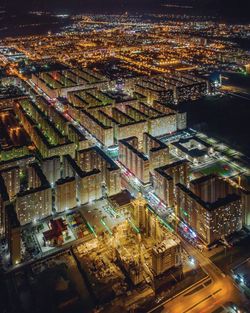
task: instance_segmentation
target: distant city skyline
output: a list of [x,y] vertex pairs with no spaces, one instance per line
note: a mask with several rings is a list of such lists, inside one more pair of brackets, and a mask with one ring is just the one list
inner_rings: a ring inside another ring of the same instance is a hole
[[149,12],[178,13],[210,15],[210,14],[223,17],[227,17],[235,19],[240,19],[249,20],[249,14],[250,4],[248,0],[240,0],[236,1],[232,0],[83,0],[85,1],[75,0],[70,1],[66,0],[56,0],[52,1],[46,0],[28,0],[24,2],[16,0],[5,0],[0,2],[2,2],[2,6],[9,10],[25,11],[36,10],[52,10],[57,12],[66,11],[69,13],[93,12],[118,13],[127,10],[130,12]]
[[0,295],[0,312],[5,313],[108,313],[115,312],[154,313],[250,313],[250,80],[250,41],[249,0],[0,0]]

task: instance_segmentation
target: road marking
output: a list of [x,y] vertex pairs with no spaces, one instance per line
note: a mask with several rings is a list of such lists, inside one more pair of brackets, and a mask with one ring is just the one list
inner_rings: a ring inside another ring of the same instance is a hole
[[212,297],[212,295],[210,295],[208,296],[197,303],[188,309],[183,312],[184,313],[188,312],[200,304],[204,302]]
[[192,295],[197,292],[204,288],[204,287],[203,283],[202,285],[199,285],[190,291],[184,294],[184,296],[188,296]]
[[188,312],[193,309],[197,306],[211,298],[216,294],[220,292],[222,289],[219,289],[212,294],[201,300],[197,303],[188,309],[183,312],[184,313]]
[[221,291],[222,289],[221,288],[219,289],[212,294],[214,295]]
[[194,288],[198,285],[202,284],[205,281],[209,279],[211,279],[207,276],[203,278],[187,288],[174,295],[170,298],[167,299],[163,302],[159,304],[153,308],[148,311],[147,312],[147,313],[151,313],[155,311],[156,310],[169,302],[170,302],[176,298],[184,294],[190,290]]

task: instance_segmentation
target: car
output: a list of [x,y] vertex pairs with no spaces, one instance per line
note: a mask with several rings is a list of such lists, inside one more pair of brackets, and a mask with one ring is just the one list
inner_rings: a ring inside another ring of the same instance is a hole
[[236,304],[230,301],[230,302],[227,303],[227,307],[231,309],[236,313],[241,313],[241,311]]

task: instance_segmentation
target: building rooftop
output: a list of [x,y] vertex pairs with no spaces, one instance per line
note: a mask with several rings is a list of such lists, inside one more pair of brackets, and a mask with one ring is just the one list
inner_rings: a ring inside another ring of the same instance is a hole
[[200,197],[195,194],[189,189],[185,186],[180,183],[179,183],[175,185],[179,188],[191,198],[198,203],[207,210],[210,211],[212,211],[217,209],[220,207],[225,206],[233,202],[238,201],[241,199],[240,195],[234,194],[229,194],[223,198],[218,198],[215,202],[209,203],[211,202],[206,202],[200,198]]
[[170,164],[165,165],[159,168],[157,168],[161,171],[167,171],[167,170],[181,165],[188,164],[189,162],[188,160],[184,159],[182,160],[181,160],[174,162]]
[[71,182],[75,181],[75,177],[66,177],[64,178],[60,178],[60,179],[56,181],[56,185],[61,185]]
[[108,198],[113,202],[113,203],[120,207],[126,205],[130,203],[134,198],[131,194],[126,188],[119,193]]
[[211,148],[212,147],[211,145],[196,137],[192,137],[190,138],[182,138],[177,142],[173,142],[172,145],[183,152],[184,153],[194,158],[197,157],[201,157],[206,155],[207,153],[207,149]]
[[48,241],[53,240],[51,239],[57,238],[61,236],[63,232],[67,230],[67,226],[66,221],[61,218],[55,220],[51,219],[49,223],[50,224],[50,228],[49,230],[44,232],[43,235],[45,240]]
[[169,249],[176,246],[180,244],[180,242],[176,242],[178,241],[171,239],[173,238],[168,238],[157,244],[153,247],[153,251],[158,254],[163,253]]
[[220,178],[216,175],[214,174],[210,174],[208,175],[202,176],[198,178],[191,181],[190,183],[194,185],[197,185],[207,181],[211,181],[209,180],[217,178],[219,179]]
[[138,138],[136,137],[130,137],[128,138],[119,140],[120,143],[124,145],[133,152],[144,161],[147,161],[148,160],[147,156],[138,150],[131,144],[130,145],[130,140],[134,138]]

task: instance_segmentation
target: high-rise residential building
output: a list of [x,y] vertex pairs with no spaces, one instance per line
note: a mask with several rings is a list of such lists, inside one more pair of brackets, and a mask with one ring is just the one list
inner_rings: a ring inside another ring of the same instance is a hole
[[142,230],[145,230],[146,228],[147,221],[146,212],[147,203],[146,201],[140,193],[136,199],[132,201],[133,213],[133,218],[135,222],[137,227]]
[[165,73],[159,76],[153,76],[149,78],[142,77],[141,79],[134,84],[133,89],[136,92],[141,94],[147,98],[147,102],[151,105],[153,105],[154,101],[159,101],[176,104],[183,101],[191,99],[196,99],[206,95],[209,89],[209,82],[206,80],[198,78],[187,73],[177,72],[172,73]]
[[25,156],[16,158],[6,161],[1,161],[0,164],[0,171],[10,168],[15,167],[19,167],[21,170],[21,172],[30,164],[35,162],[35,157],[32,155],[27,155]]
[[10,254],[10,258],[12,265],[16,265],[20,263],[21,261],[21,230],[20,223],[17,217],[14,206],[11,204],[6,206],[6,226],[5,237],[8,245],[8,249]]
[[48,181],[37,163],[33,163],[28,167],[27,174],[27,186],[18,193],[16,197],[16,209],[17,215],[21,225],[23,225],[34,221],[35,220],[44,218],[48,216],[52,213],[52,194],[51,187]]
[[242,228],[242,212],[241,197],[237,193],[227,182],[220,178],[213,175],[202,177],[190,183],[190,189],[181,184],[176,184],[176,199],[177,215],[187,223],[198,235],[203,242],[207,245]]
[[149,169],[151,174],[153,174],[154,169],[157,168],[161,167],[169,163],[169,150],[168,146],[163,143],[155,137],[147,133],[144,133],[143,147],[143,151],[149,158]]
[[173,181],[174,185],[178,183],[183,183],[181,184],[187,185],[189,180],[189,161],[185,159],[183,160],[177,161],[173,163],[167,165],[162,168],[166,174],[170,175],[173,179]]
[[77,179],[77,198],[80,204],[85,204],[101,198],[103,195],[102,180],[102,176],[100,170],[96,169],[91,170],[93,171],[85,172],[81,171],[78,176]]
[[250,226],[250,191],[243,189],[245,190],[240,190],[241,200],[242,204],[243,216],[243,224],[247,226]]
[[166,239],[158,244],[155,245],[152,250],[152,268],[155,276],[162,274],[168,270],[174,267],[178,267],[182,265],[181,256],[181,247],[180,242],[171,238],[167,239]]
[[13,200],[16,195],[20,190],[20,181],[21,171],[19,167],[17,166],[13,167],[11,167],[4,170],[0,172],[0,173],[4,180],[10,200]]
[[177,112],[177,129],[179,130],[183,130],[187,128],[187,113],[185,112]]
[[172,207],[174,204],[174,185],[173,178],[164,171],[164,167],[159,167],[161,168],[156,168],[154,171],[153,180],[153,184],[155,193],[167,206]]
[[77,201],[79,205],[88,203],[94,200],[100,199],[103,195],[102,190],[103,192],[103,177],[102,173],[100,169],[94,168],[92,170],[86,171],[82,170],[75,160],[69,155],[65,155],[63,158],[62,176],[65,178],[74,177],[76,181],[76,195]]
[[10,204],[9,203],[9,198],[6,186],[3,178],[0,173],[0,238],[4,236],[5,235],[6,223],[6,205]]
[[212,203],[216,201],[220,198],[224,198],[229,194],[236,193],[237,189],[235,188],[227,182],[222,179],[221,179],[216,175],[212,174],[207,176],[203,176],[194,180],[190,181],[190,190],[205,202],[209,202]]
[[41,163],[41,167],[44,174],[49,182],[51,186],[54,186],[56,181],[60,179],[61,175],[61,166],[60,157],[58,156],[53,156],[55,157],[47,158],[43,159]]
[[83,172],[90,172],[95,169],[99,170],[101,174],[101,183],[104,189],[106,189],[108,195],[111,196],[120,192],[121,190],[121,171],[117,164],[109,157],[99,148],[95,146],[84,150],[77,151],[77,163]]
[[189,169],[189,162],[186,160],[181,160],[158,168],[154,169],[153,180],[153,184],[156,195],[168,206],[173,207],[175,200],[174,196],[175,194],[175,185],[180,182],[185,185],[189,182],[189,174],[188,176]]
[[147,156],[142,152],[141,153],[138,149],[138,138],[136,137],[130,137],[126,139],[124,139],[119,141],[119,161],[135,175],[141,182],[145,184],[149,182],[149,160]]
[[19,119],[25,131],[29,134],[30,138],[39,151],[43,158],[47,158],[58,155],[61,156],[67,154],[74,156],[76,147],[74,143],[69,140],[67,136],[62,134],[41,109],[34,103],[30,99],[26,98],[18,101],[15,108],[15,112]]
[[76,193],[76,181],[75,177],[65,177],[67,178],[62,178],[56,182],[55,189],[55,207],[57,212],[62,212],[66,210],[74,208],[77,206]]
[[132,218],[136,226],[140,231],[140,233],[147,237],[150,237],[153,242],[158,242],[162,240],[162,236],[163,234],[159,219],[147,202],[140,193],[137,197],[137,198],[132,201],[131,200],[132,214]]

